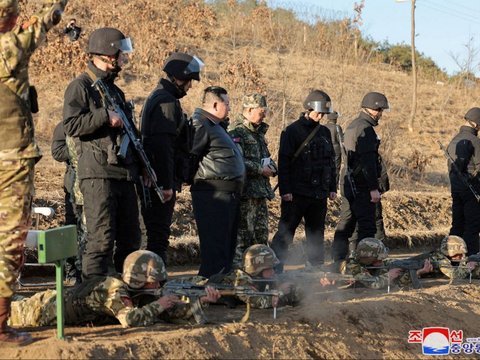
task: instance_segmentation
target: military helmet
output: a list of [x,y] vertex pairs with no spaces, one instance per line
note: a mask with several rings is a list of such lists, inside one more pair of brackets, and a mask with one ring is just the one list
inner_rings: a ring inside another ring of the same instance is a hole
[[440,251],[445,255],[451,257],[458,254],[463,254],[463,255],[467,253],[467,247],[465,242],[461,237],[453,235],[449,235],[444,238],[441,243],[440,247]]
[[131,53],[133,50],[131,39],[127,37],[120,31],[118,29],[105,27],[106,28],[95,29],[91,34],[88,41],[88,45],[87,52],[90,54],[94,54],[112,56],[116,55],[120,51],[126,53]]
[[163,71],[179,80],[200,80],[200,72],[205,64],[197,57],[185,53],[179,52],[174,52],[167,58],[164,64]]
[[263,270],[267,269],[272,268],[280,263],[280,262],[272,249],[265,245],[261,244],[251,245],[244,253],[243,258],[243,270],[252,276],[256,276],[260,274]]
[[464,117],[465,119],[473,122],[479,125],[480,125],[480,108],[476,107],[474,107],[467,111],[467,112]]
[[388,101],[385,95],[381,93],[375,92],[368,92],[364,97],[361,103],[361,107],[376,110],[382,109],[383,110],[389,109],[389,106]]
[[157,281],[161,282],[167,280],[167,274],[163,260],[160,256],[151,251],[145,250],[137,250],[128,255],[124,262],[122,277],[123,280],[130,288],[137,289],[144,287],[146,283],[152,283]]
[[257,93],[252,93],[254,94],[249,94],[244,96],[243,99],[243,107],[246,108],[260,108],[267,109],[267,106],[266,97],[262,95]]
[[303,104],[305,110],[312,110],[321,113],[330,113],[332,108],[331,99],[328,94],[321,90],[312,90],[306,98]]
[[355,259],[358,260],[361,258],[374,258],[378,260],[384,260],[388,255],[388,250],[385,246],[382,241],[374,238],[363,238],[358,244],[355,251]]
[[14,15],[18,15],[19,11],[18,0],[0,0],[0,19],[9,16]]

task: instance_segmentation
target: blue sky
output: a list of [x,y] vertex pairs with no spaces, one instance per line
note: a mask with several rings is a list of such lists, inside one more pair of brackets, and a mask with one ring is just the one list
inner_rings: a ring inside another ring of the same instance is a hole
[[[416,49],[434,60],[439,67],[452,74],[460,70],[453,59],[452,54],[462,62],[467,58],[468,54],[465,45],[472,39],[471,43],[478,52],[473,63],[476,74],[480,75],[480,0],[416,0]],[[411,30],[411,0],[400,2],[393,0],[366,0],[362,15],[363,23],[361,30],[364,36],[368,36],[377,41],[387,40],[391,44],[403,43],[410,44]],[[268,4],[297,9],[300,19],[307,11],[318,13],[321,17],[334,18],[353,17],[354,13],[353,8],[354,0],[267,0]]]

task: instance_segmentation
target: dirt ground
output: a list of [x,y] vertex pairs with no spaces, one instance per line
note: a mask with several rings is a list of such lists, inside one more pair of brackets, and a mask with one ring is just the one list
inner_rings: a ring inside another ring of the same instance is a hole
[[284,359],[303,358],[329,359],[334,358],[391,359],[423,358],[421,344],[408,344],[409,331],[436,326],[447,327],[451,330],[463,330],[464,337],[479,337],[479,330],[475,320],[480,314],[478,303],[480,292],[478,280],[470,284],[466,280],[449,286],[447,279],[422,281],[423,289],[406,291],[394,289],[389,293],[383,290],[321,288],[311,284],[305,287],[307,294],[304,303],[299,306],[279,308],[275,321],[271,310],[253,310],[247,323],[238,323],[246,310],[243,306],[232,309],[219,305],[213,305],[206,309],[206,314],[211,323],[207,325],[179,325],[160,323],[147,328],[122,329],[119,325],[106,326],[66,327],[64,342],[55,338],[55,328],[29,329],[36,340],[33,344],[22,348],[4,348],[0,353],[0,358],[44,359],[123,358],[133,359],[160,358],[178,359],[183,358],[280,358]]

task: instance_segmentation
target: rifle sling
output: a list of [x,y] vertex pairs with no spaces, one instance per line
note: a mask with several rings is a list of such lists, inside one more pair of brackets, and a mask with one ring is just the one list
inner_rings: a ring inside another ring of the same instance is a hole
[[317,124],[317,126],[311,131],[307,137],[301,144],[297,149],[293,156],[292,161],[293,163],[303,150],[313,138],[319,130],[322,125],[321,124]]

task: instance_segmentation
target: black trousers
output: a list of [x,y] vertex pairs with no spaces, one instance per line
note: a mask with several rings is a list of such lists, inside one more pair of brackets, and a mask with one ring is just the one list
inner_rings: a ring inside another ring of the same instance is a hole
[[[381,201],[375,204],[375,218],[376,232],[374,237],[379,240],[383,242],[386,238],[383,217],[383,212],[382,205]],[[358,222],[353,233],[349,240],[349,253],[351,253],[355,250],[358,243],[362,239],[358,237]]]
[[479,252],[480,212],[480,206],[473,194],[469,191],[465,191],[461,192],[452,192],[452,225],[450,231],[450,235],[456,235],[463,238],[467,246],[468,254],[469,255],[475,254]]
[[316,199],[297,195],[293,195],[293,200],[289,202],[281,200],[281,216],[277,231],[272,240],[271,246],[278,258],[284,264],[288,256],[288,247],[292,242],[297,228],[303,218],[305,221],[306,248],[307,260],[313,265],[319,265],[324,263],[324,239],[325,219],[327,208],[327,198],[321,199]]
[[367,190],[363,191],[359,191],[354,198],[350,197],[343,197],[340,207],[340,218],[336,228],[332,245],[332,259],[335,261],[342,260],[347,257],[349,248],[349,238],[352,237],[356,227],[358,226],[358,232],[357,239],[363,239],[369,237],[374,237],[376,232],[375,215],[375,204],[371,202],[370,192]]
[[174,191],[171,199],[167,203],[162,203],[153,188],[149,189],[150,202],[150,206],[146,208],[142,194],[138,194],[142,199],[142,204],[141,209],[143,220],[146,230],[147,242],[146,249],[151,251],[161,256],[165,264],[167,264],[167,251],[169,244],[170,231],[176,198],[176,191]]
[[80,186],[84,199],[84,211],[86,219],[87,233],[87,242],[82,265],[82,275],[85,279],[99,275],[108,275],[108,266],[113,261],[116,273],[121,273],[123,269],[123,262],[130,253],[139,249],[141,237],[139,222],[139,216],[136,192],[133,182],[107,179],[85,179],[80,182]]
[[208,190],[208,191],[191,191],[194,216],[196,221],[199,236],[201,257],[201,263],[199,271],[199,276],[209,277],[220,272],[226,273],[231,270],[232,264],[234,258],[237,240],[237,232],[239,220],[239,207],[240,203],[238,194],[234,192],[230,192]]

